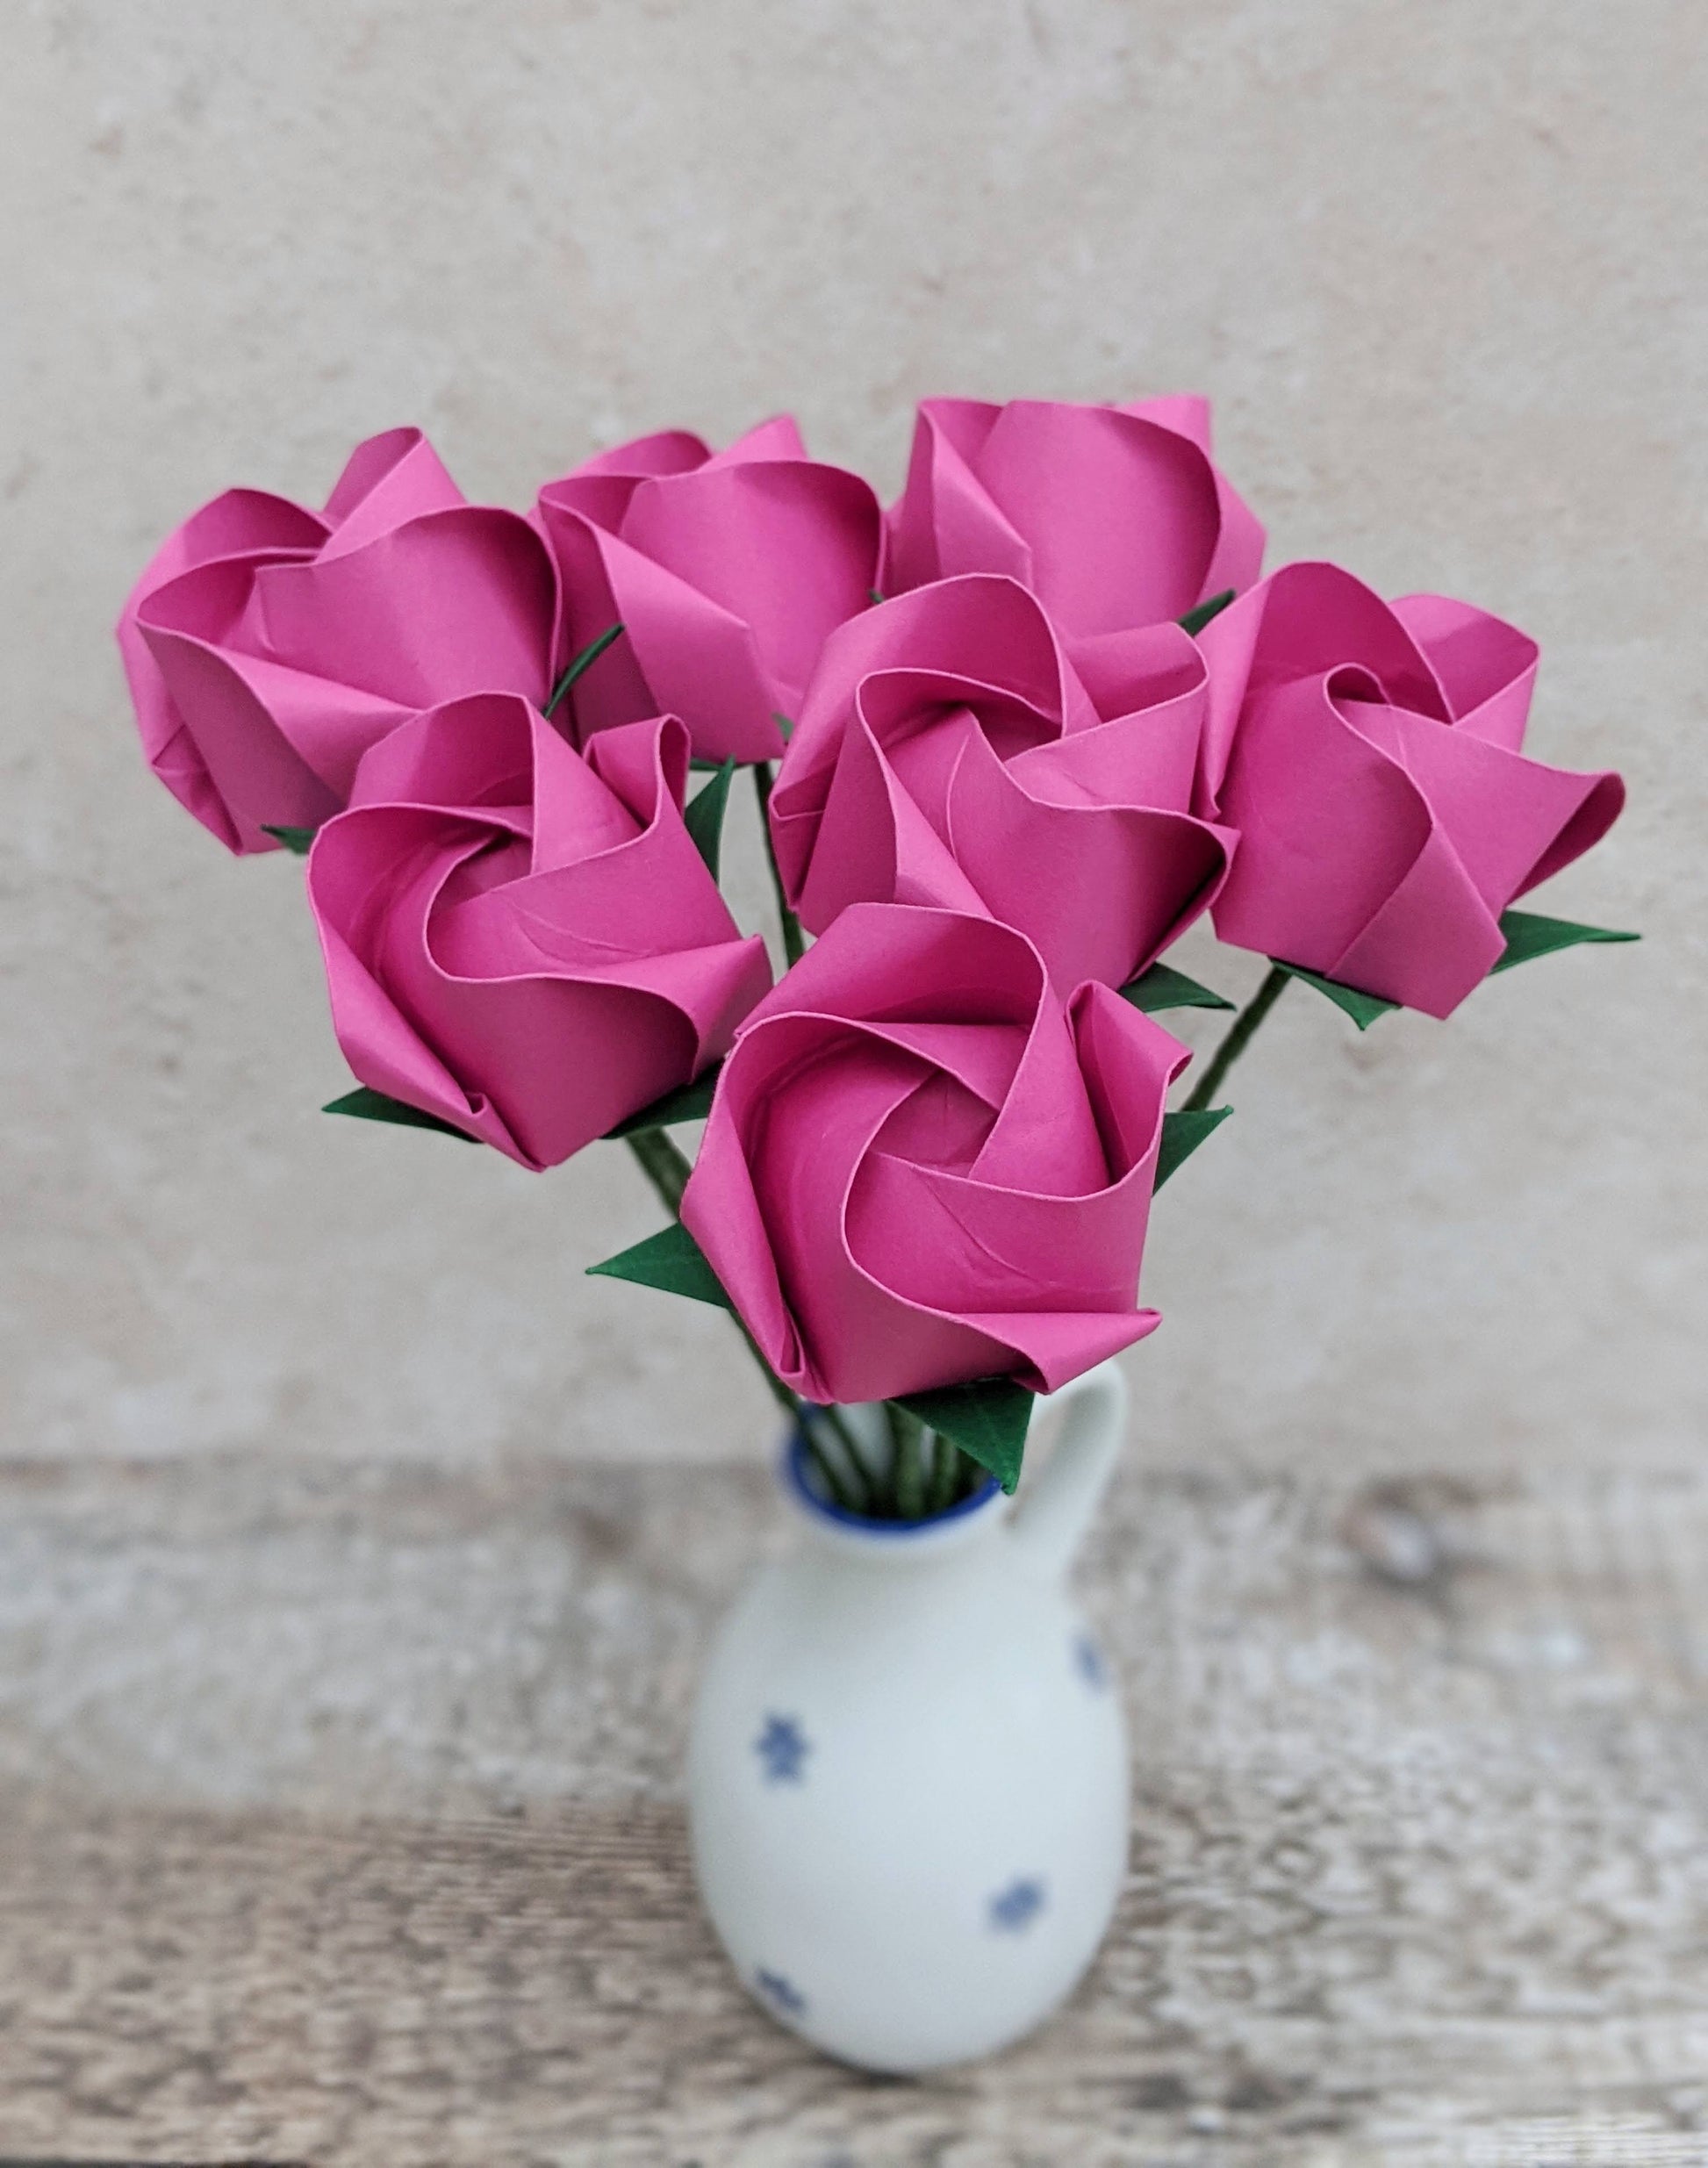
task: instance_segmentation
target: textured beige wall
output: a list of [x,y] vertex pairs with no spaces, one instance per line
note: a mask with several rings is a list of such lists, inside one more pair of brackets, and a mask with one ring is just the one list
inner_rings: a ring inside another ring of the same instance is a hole
[[[1445,587],[1518,618],[1546,650],[1533,745],[1564,764],[1623,765],[1633,803],[1609,844],[1549,890],[1547,907],[1647,930],[1640,950],[1566,955],[1496,983],[1446,1027],[1403,1016],[1360,1040],[1326,1005],[1291,994],[1238,1077],[1238,1119],[1159,1206],[1147,1286],[1167,1323],[1132,1359],[1141,1449],[1161,1460],[1353,1456],[1371,1465],[1684,1458],[1704,1433],[1704,755],[1705,47],[1696,0],[929,0],[391,4],[378,0],[4,0],[0,111],[7,360],[0,651],[4,658],[4,1450],[14,1455],[396,1454],[478,1461],[513,1452],[707,1456],[757,1450],[768,1406],[716,1316],[582,1279],[581,1266],[648,1230],[654,1208],[616,1146],[542,1178],[435,1141],[322,1120],[314,1109],[343,1084],[292,861],[231,864],[143,772],[107,631],[129,578],[166,525],[233,479],[316,497],[359,434],[417,419],[470,492],[514,499],[600,442],[670,421],[725,434],[789,405],[820,451],[899,479],[914,398],[935,391],[1105,397],[1201,387],[1216,398],[1224,463],[1270,523],[1274,558],[1326,552],[1389,588]],[[1195,941],[1189,959],[1234,987],[1255,969]]]

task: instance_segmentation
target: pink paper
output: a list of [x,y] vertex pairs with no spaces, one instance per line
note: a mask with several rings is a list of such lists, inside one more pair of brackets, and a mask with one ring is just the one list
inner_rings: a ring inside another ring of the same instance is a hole
[[849,904],[862,900],[941,906],[1004,920],[1036,942],[1061,994],[1089,978],[1120,986],[1143,969],[1209,903],[1225,876],[1234,837],[1190,810],[1205,708],[1205,666],[1191,638],[1169,623],[1062,645],[1037,599],[1008,578],[985,575],[949,579],[870,610],[831,635],[803,706],[772,795],[772,833],[789,897],[810,930],[822,933]]
[[361,755],[409,714],[471,692],[506,690],[542,700],[556,659],[558,597],[555,566],[537,534],[519,514],[467,505],[420,431],[398,428],[357,447],[321,513],[260,492],[232,491],[206,505],[163,543],[129,596],[117,631],[147,757],[157,775],[196,817],[234,852],[277,849],[263,825],[314,828],[344,805]]
[[450,1122],[533,1169],[556,1164],[715,1060],[771,981],[762,940],[741,937],[681,819],[689,736],[677,719],[654,719],[602,734],[584,758],[520,695],[479,694],[435,707],[393,731],[361,761],[348,810],[326,823],[309,854],[309,894],[322,940],[335,1032],[361,1082]]
[[1510,903],[1587,850],[1611,827],[1625,800],[1617,774],[1567,772],[1524,757],[1520,750],[1537,664],[1536,645],[1513,627],[1459,601],[1415,595],[1389,605],[1349,574],[1324,563],[1286,566],[1213,621],[1199,641],[1209,670],[1209,710],[1197,807],[1240,831],[1239,854],[1212,911],[1218,937],[1437,1016],[1446,1016],[1481,982],[1505,947],[1496,921]]
[[1264,530],[1211,462],[1209,403],[1195,397],[1173,397],[1122,406],[1019,400],[1002,405],[944,398],[920,404],[905,493],[890,512],[883,592],[891,595],[962,572],[1004,572],[1033,590],[1067,634],[1091,635],[1174,620],[1226,589],[1244,590],[1259,576]]
[[940,908],[853,904],[746,1021],[723,1071],[681,1213],[776,1374],[807,1398],[825,1404],[876,1399],[1001,1374],[1051,1390],[1156,1328],[1158,1313],[1137,1308],[1138,1278],[1167,1088],[1190,1056],[1171,1035],[1104,987],[1087,983],[1063,1002],[1051,989],[1040,955],[1023,936],[993,921]]
[[667,432],[606,453],[541,492],[538,516],[561,566],[572,652],[620,621],[627,632],[573,689],[575,730],[581,742],[615,724],[664,711],[687,721],[696,757],[750,762],[776,757],[784,745],[776,716],[793,717],[823,641],[837,624],[866,607],[882,550],[882,513],[869,485],[855,475],[809,459],[793,420],[779,416],[715,456],[686,432]]

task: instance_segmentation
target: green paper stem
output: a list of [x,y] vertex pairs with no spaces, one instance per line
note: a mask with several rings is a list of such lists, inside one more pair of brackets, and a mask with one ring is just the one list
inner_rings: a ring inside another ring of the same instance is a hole
[[[797,1403],[808,1432],[814,1421],[820,1421],[836,1437],[854,1472],[861,1494],[855,1510],[871,1511],[876,1500],[876,1490],[858,1447],[844,1420],[840,1408],[800,1401]],[[749,1337],[759,1360],[764,1360]]]
[[767,859],[781,922],[783,944],[788,967],[800,961],[806,949],[800,922],[788,905],[785,885],[774,850],[769,816],[773,775],[769,762],[755,763],[753,772]]
[[[833,1504],[870,1518],[877,1515],[879,1495],[868,1468],[853,1441],[838,1409],[801,1401],[796,1403],[797,1422],[807,1452],[817,1468]],[[832,1461],[815,1431],[820,1424],[836,1438],[841,1449],[841,1461]]]
[[1272,965],[1252,1000],[1237,1015],[1199,1082],[1184,1102],[1181,1111],[1195,1113],[1207,1109],[1230,1069],[1239,1058],[1286,987],[1292,973],[1281,966]]
[[940,1433],[931,1433],[929,1447],[932,1462],[928,1491],[927,1513],[933,1516],[945,1511],[955,1501],[961,1488],[964,1470],[970,1469],[972,1464],[965,1462],[952,1441]]
[[892,1505],[895,1517],[904,1521],[922,1518],[926,1510],[925,1427],[918,1417],[895,1402],[885,1403],[892,1447],[891,1467]]
[[[861,1511],[869,1501],[870,1488],[863,1462],[838,1411],[812,1407],[800,1400],[776,1375],[739,1314],[731,1307],[729,1313],[760,1370],[774,1399],[800,1429],[806,1447],[833,1502],[847,1510]],[[680,1200],[692,1170],[691,1163],[661,1129],[628,1133],[622,1138],[674,1219],[679,1223]],[[857,1494],[825,1453],[815,1428],[821,1421],[837,1439],[850,1462],[861,1490]]]
[[679,1220],[681,1198],[692,1171],[692,1164],[661,1128],[630,1132],[623,1139],[672,1216]]
[[816,1470],[829,1502],[845,1511],[859,1511],[858,1498],[840,1465],[826,1452],[823,1443],[815,1432],[814,1411],[797,1403],[792,1412],[806,1453]]

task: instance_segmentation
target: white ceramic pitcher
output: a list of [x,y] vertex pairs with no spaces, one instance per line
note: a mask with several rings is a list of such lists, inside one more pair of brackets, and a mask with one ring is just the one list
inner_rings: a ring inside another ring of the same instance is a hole
[[1130,1786],[1125,1731],[1114,1678],[1067,1590],[1070,1564],[1110,1475],[1124,1430],[1126,1388],[1109,1362],[1037,1405],[1033,1435],[1053,1408],[1064,1413],[1054,1452],[1023,1479],[1014,1509],[994,1484],[929,1522],[868,1522],[825,1504],[793,1447],[782,1471],[800,1531],[794,1549],[757,1573],[713,1644],[693,1722],[687,1779],[696,1870],[706,1908],[739,1976],[772,2015],[831,2055],[877,2071],[910,2073],[986,2054],[1029,2032],[1057,2006],[1087,1969],[1106,1930],[1123,1878]]

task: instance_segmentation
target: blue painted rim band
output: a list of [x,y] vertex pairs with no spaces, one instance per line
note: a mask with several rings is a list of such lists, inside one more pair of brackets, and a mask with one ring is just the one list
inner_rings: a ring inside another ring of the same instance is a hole
[[879,1519],[851,1511],[820,1496],[808,1479],[805,1432],[798,1427],[786,1439],[780,1467],[786,1488],[813,1513],[831,1523],[877,1538],[899,1541],[935,1531],[972,1516],[1001,1492],[996,1477],[988,1475],[979,1490],[937,1514],[915,1521]]

